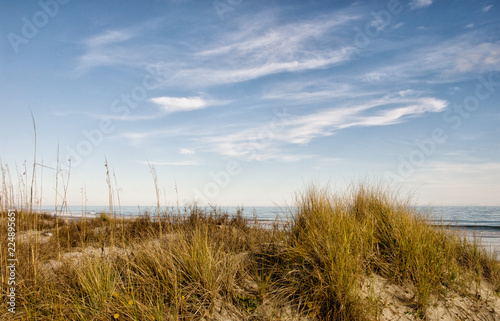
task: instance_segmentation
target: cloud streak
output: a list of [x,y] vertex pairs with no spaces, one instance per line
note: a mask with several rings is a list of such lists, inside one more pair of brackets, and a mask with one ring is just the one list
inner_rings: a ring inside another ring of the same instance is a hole
[[145,63],[151,52],[156,52],[153,48],[157,46],[151,45],[138,46],[138,39],[147,38],[147,33],[158,28],[164,19],[159,19],[154,19],[126,28],[106,30],[98,34],[88,37],[80,42],[84,52],[77,59],[76,71],[79,73],[84,73],[94,68],[106,66],[120,65],[137,66]]
[[174,97],[165,96],[161,97],[157,97],[149,99],[148,101],[153,103],[161,107],[162,111],[169,113],[185,111],[191,111],[199,109],[205,108],[209,105],[206,101],[199,97]]
[[368,69],[356,78],[366,83],[387,83],[410,83],[414,84],[418,82],[425,83],[446,83],[459,81],[481,73],[496,71],[500,71],[500,42],[493,42],[485,41],[481,33],[472,31],[436,45],[416,47],[401,54],[396,63],[392,64],[385,63]]
[[417,9],[427,7],[433,4],[433,0],[412,0],[411,2],[410,0],[409,7],[412,9]]
[[334,135],[337,131],[355,127],[387,126],[404,122],[413,117],[418,117],[428,113],[444,112],[448,104],[446,101],[430,97],[414,98],[410,97],[394,96],[368,101],[362,104],[333,108],[329,108],[301,116],[296,115],[285,120],[278,126],[257,126],[236,132],[217,136],[208,137],[204,139],[208,144],[213,146],[213,150],[224,155],[235,157],[253,157],[257,160],[265,160],[272,159],[275,154],[277,158],[283,158],[284,153],[282,149],[291,144],[306,145],[316,138]]
[[325,16],[317,19],[279,25],[274,19],[267,16],[261,19],[242,19],[236,31],[219,33],[217,41],[202,45],[189,52],[183,52],[183,58],[181,62],[171,63],[163,62],[165,78],[169,79],[166,85],[199,86],[206,87],[227,84],[239,83],[280,73],[289,73],[321,69],[347,62],[351,58],[354,51],[353,46],[330,36],[355,22],[360,16],[340,12],[334,15]]
[[119,64],[132,58],[119,45],[132,39],[137,36],[137,32],[134,30],[125,30],[110,30],[83,40],[83,45],[85,49],[85,53],[78,58],[77,63],[77,71],[84,72],[96,67],[107,65]]
[[193,111],[202,109],[218,105],[225,105],[231,102],[227,100],[215,100],[205,99],[201,97],[197,96],[189,97],[182,97],[162,96],[148,99],[148,101],[160,107],[161,111],[168,114],[170,113],[183,112]]
[[[411,88],[415,84],[454,81],[463,75],[500,69],[500,43],[485,40],[475,30],[442,42],[424,42],[420,39],[410,39],[394,44],[381,32],[367,50],[361,51],[353,46],[352,29],[360,21],[373,26],[382,24],[355,13],[351,9],[320,16],[313,20],[297,20],[285,23],[279,21],[278,15],[267,13],[263,17],[246,15],[229,31],[223,28],[219,33],[208,34],[206,39],[180,51],[168,51],[168,55],[158,55],[154,62],[144,53],[141,57],[143,64],[161,66],[160,71],[164,86],[174,93],[176,88],[193,89],[230,86],[283,73],[299,73],[310,76],[310,81],[286,81],[284,85],[271,81],[263,91],[250,98],[252,104],[263,106],[284,103],[299,107],[296,116],[262,140],[259,126],[247,127],[248,121],[235,130],[230,127],[204,128],[204,136],[190,134],[190,138],[202,142],[204,149],[228,156],[243,157],[257,150],[259,160],[296,160],[302,158],[286,152],[288,145],[306,145],[317,138],[335,135],[338,131],[356,127],[387,126],[402,123],[429,113],[443,112],[448,102],[430,96],[429,91],[408,91],[403,94],[389,95],[387,87],[397,83],[396,91]],[[85,42],[89,54],[95,54],[95,67],[100,63],[99,54],[122,63],[128,61],[119,57],[127,42],[137,38],[137,30],[114,30],[89,38]],[[148,99],[164,114],[193,112],[213,106],[234,103],[233,108],[242,108],[242,115],[247,111],[235,100],[211,100],[195,95],[181,96],[159,96]],[[147,132],[124,133],[120,136],[136,142],[172,134],[159,129]],[[361,58],[369,60],[384,51],[390,52],[393,59],[384,59],[345,71],[338,67],[352,61],[361,62]],[[412,10],[432,6],[433,0],[412,0],[409,5]],[[399,32],[404,23],[400,22],[383,32]],[[315,76],[326,69],[332,72],[328,76]],[[141,55],[137,49],[131,51],[132,56]],[[158,45],[157,53],[167,46]],[[140,51],[148,51],[148,47],[141,47]]]
[[487,5],[483,7],[482,10],[484,12],[488,12],[493,6],[494,5]]
[[341,63],[349,60],[352,52],[350,48],[343,48],[338,50],[325,53],[320,53],[316,54],[310,53],[303,56],[286,60],[269,60],[256,63],[245,63],[241,65],[229,67],[221,65],[217,66],[198,68],[184,69],[173,72],[172,82],[185,84],[190,86],[195,85],[208,86],[237,83],[255,79],[279,73],[288,72],[295,72],[325,68],[332,65]]

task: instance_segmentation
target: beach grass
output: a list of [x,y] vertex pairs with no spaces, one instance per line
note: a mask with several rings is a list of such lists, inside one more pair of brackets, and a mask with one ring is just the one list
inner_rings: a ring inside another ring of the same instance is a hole
[[[194,204],[185,207],[183,213],[155,213],[134,219],[121,219],[104,214],[92,219],[67,220],[20,209],[14,210],[16,221],[16,314],[9,313],[5,298],[0,311],[0,319],[7,320],[382,320],[387,303],[380,299],[380,294],[365,285],[376,277],[404,289],[407,295],[404,304],[416,319],[428,317],[430,309],[451,292],[466,296],[476,295],[483,284],[498,293],[500,289],[500,267],[494,255],[449,229],[430,225],[425,213],[419,212],[409,199],[400,199],[389,189],[373,184],[356,184],[344,193],[336,194],[325,188],[312,186],[297,194],[297,204],[284,209],[285,220],[264,224],[245,219],[241,209],[234,217],[217,208],[202,208]],[[8,250],[4,244],[8,238],[9,210],[2,205],[0,237],[3,241],[0,253],[1,292],[9,294],[8,275]]]

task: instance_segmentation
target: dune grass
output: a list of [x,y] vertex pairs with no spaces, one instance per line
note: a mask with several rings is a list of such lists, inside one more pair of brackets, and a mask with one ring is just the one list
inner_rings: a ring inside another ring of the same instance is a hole
[[[16,254],[18,260],[16,274],[16,315],[7,311],[4,301],[0,314],[2,320],[285,320],[375,320],[382,307],[375,297],[362,292],[362,284],[374,274],[407,288],[412,297],[408,303],[420,317],[425,317],[427,308],[450,290],[460,292],[486,282],[498,292],[500,288],[500,268],[497,261],[477,244],[471,244],[450,230],[429,225],[424,213],[418,212],[408,199],[401,201],[385,188],[360,184],[340,196],[314,186],[297,195],[297,204],[287,209],[290,217],[286,224],[260,225],[244,219],[241,212],[233,217],[216,208],[186,207],[182,216],[163,214],[159,220],[145,216],[132,220],[123,220],[104,215],[94,219],[67,221],[22,210],[16,210],[17,227]],[[7,249],[2,245],[0,252],[1,292],[7,293]],[[7,238],[8,210],[2,210],[0,236],[3,243]]]

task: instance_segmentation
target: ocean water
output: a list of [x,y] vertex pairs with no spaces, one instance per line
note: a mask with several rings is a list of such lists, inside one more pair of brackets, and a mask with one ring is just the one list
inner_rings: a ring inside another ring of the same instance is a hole
[[[242,214],[245,218],[252,219],[256,218],[261,221],[286,220],[290,215],[290,211],[288,208],[284,208],[273,206],[269,207],[263,206],[257,207],[247,207],[242,209]],[[60,213],[64,216],[68,216],[76,218],[84,217],[91,218],[96,216],[103,212],[110,213],[109,206],[89,206],[85,207],[77,206],[71,206],[62,210],[58,208],[58,213]],[[157,211],[157,207],[153,206],[123,206],[121,207],[114,207],[113,210],[114,216],[126,218],[135,217],[149,213],[153,218]],[[189,212],[189,207],[159,207],[162,214],[166,211],[168,213],[172,215],[183,215],[187,212]],[[241,207],[228,206],[215,208],[209,207],[199,207],[212,213],[214,210],[226,212],[230,215],[235,215]],[[51,207],[42,207],[40,211],[54,214],[55,210],[53,206]]]
[[430,211],[429,218],[433,224],[450,226],[464,234],[470,240],[477,240],[488,250],[495,253],[500,253],[500,207],[494,206],[440,206],[438,207],[427,207],[422,209]]
[[[500,253],[500,207],[482,206],[437,206],[435,207],[421,207],[418,209],[427,214],[431,224],[449,226],[457,230],[470,240],[478,240],[487,250]],[[289,207],[244,207],[242,213],[244,217],[251,219],[256,218],[261,221],[288,220],[292,211]],[[67,209],[66,214],[76,218],[83,217],[91,218],[103,212],[109,212],[109,206],[89,206],[85,208],[78,206],[72,206]],[[157,210],[155,206],[143,207],[137,207],[124,206],[120,208],[114,207],[114,214],[118,217],[122,217],[126,218],[139,216],[147,212],[153,216]],[[161,207],[161,212],[167,211],[169,213],[175,215],[179,214],[182,215],[186,212],[186,207]],[[218,210],[226,211],[230,215],[234,215],[240,207],[217,207]],[[54,214],[54,207],[45,207],[41,210]],[[201,207],[212,212],[213,209],[209,207]]]

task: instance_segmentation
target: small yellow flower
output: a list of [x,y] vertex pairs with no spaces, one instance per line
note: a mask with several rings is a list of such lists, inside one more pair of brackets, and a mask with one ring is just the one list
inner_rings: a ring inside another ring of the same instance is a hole
[[116,314],[115,313],[113,317],[115,318],[113,319],[118,319],[120,315],[117,313]]
[[184,300],[185,300],[185,296],[181,296],[181,299]]
[[129,305],[133,305],[133,300],[129,300],[128,303]]

